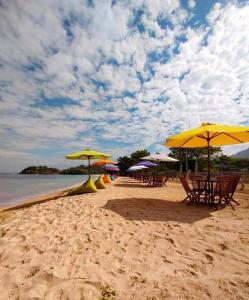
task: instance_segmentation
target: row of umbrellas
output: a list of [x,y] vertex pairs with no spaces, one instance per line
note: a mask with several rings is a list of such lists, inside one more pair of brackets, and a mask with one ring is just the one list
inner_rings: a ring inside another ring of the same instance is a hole
[[103,159],[101,160],[100,160],[92,164],[92,166],[99,167],[101,167],[105,169],[105,170],[116,171],[116,172],[119,171],[119,166],[118,168],[117,163],[107,159]]
[[107,170],[118,171],[119,171],[119,169],[116,165],[116,163],[110,160],[107,159],[111,157],[111,156],[107,154],[95,151],[91,149],[86,149],[86,150],[79,152],[74,153],[66,155],[67,160],[68,159],[75,160],[87,160],[88,162],[88,174],[90,179],[91,169],[91,160],[94,159],[100,159],[99,161],[94,163],[92,166],[101,166]]
[[[158,163],[163,162],[177,162],[178,160],[168,156],[164,154],[157,153],[152,155],[146,156],[141,158],[141,160],[145,160],[133,166],[128,169],[129,172],[136,171],[149,168],[150,167],[154,167],[158,166]],[[150,161],[158,162],[156,163],[154,163]]]
[[[210,177],[210,147],[214,146],[218,146],[236,144],[244,143],[249,142],[249,127],[241,126],[233,126],[214,124],[207,123],[203,123],[200,127],[185,131],[176,135],[174,135],[166,139],[164,145],[168,147],[177,148],[197,148],[206,147],[208,150],[208,180]],[[91,167],[90,163],[91,159],[101,159],[105,161],[99,161],[94,165],[103,165],[107,168],[111,169],[118,169],[114,162],[107,160],[111,157],[110,155],[95,151],[91,149],[85,149],[87,150],[66,155],[66,159],[71,159],[88,160],[88,165],[89,177],[90,179]],[[163,154],[155,154],[141,158],[146,162],[142,162],[130,168],[137,169],[148,168],[151,163],[150,161],[156,162],[158,163],[163,161],[170,162],[174,162],[178,160]]]

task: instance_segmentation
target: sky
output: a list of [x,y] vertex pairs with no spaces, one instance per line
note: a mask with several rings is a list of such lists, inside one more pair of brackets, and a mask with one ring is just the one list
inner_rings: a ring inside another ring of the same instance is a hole
[[[81,163],[65,160],[64,155],[90,147],[109,154],[115,159],[124,155],[128,155],[134,150],[147,148],[152,152],[168,153],[168,149],[161,145],[168,136],[199,125],[203,122],[244,125],[249,126],[249,1],[168,0],[27,0],[0,0],[0,172],[16,172],[30,165],[46,165],[63,168]],[[225,154],[231,154],[249,147],[248,143],[240,146],[227,146],[223,148]]]

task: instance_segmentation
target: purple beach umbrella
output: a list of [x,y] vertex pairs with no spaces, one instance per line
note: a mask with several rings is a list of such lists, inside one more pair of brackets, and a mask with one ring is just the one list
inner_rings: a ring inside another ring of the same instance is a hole
[[115,171],[119,171],[120,170],[118,166],[111,164],[106,164],[106,165],[101,168],[103,168],[107,170]]
[[136,166],[140,166],[153,167],[157,166],[158,165],[149,161],[143,161],[141,162],[136,164]]

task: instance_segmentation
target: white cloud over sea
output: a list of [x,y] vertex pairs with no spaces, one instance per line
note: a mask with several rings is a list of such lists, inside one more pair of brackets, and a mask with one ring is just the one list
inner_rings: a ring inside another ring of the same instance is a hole
[[[166,137],[182,130],[197,126],[202,122],[249,125],[249,1],[223,1],[201,7],[201,1],[147,0],[94,1],[90,0],[42,0],[13,1],[3,0],[0,4],[0,141],[0,171],[15,171],[32,164],[44,164],[60,167],[73,164],[64,160],[64,154],[91,147],[110,153],[115,158],[141,148],[158,149]],[[249,146],[247,145],[223,147],[226,153],[232,153]]]

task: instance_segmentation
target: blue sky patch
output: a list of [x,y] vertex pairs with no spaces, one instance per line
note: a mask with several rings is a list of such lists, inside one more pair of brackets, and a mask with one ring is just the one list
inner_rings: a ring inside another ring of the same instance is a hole
[[145,32],[145,27],[143,23],[142,22],[142,17],[145,13],[143,9],[139,9],[135,11],[134,12],[134,17],[132,21],[131,21],[129,25],[131,29],[136,29],[141,33]]
[[39,71],[43,70],[44,66],[44,63],[37,61],[33,61],[33,62],[31,61],[30,63],[23,66],[23,68],[27,71],[33,72],[38,71]]
[[77,105],[78,103],[78,102],[70,98],[58,97],[52,98],[42,97],[42,98],[38,100],[34,106],[41,107],[62,107],[66,105]]

